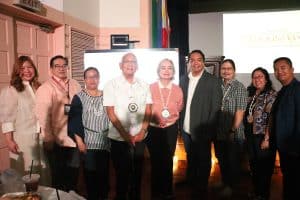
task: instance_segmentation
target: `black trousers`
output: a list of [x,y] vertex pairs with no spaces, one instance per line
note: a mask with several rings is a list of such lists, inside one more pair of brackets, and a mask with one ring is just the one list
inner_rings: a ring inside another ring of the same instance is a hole
[[242,169],[242,148],[243,150],[242,144],[241,144],[237,142],[228,139],[224,140],[215,140],[214,143],[216,157],[217,157],[220,168],[221,175],[223,184],[224,184],[231,187],[235,186],[239,181]]
[[299,184],[300,176],[300,156],[292,153],[283,152],[279,150],[280,161],[280,165],[283,176],[283,199],[285,200],[289,200],[294,199],[300,196],[300,182]]
[[266,199],[269,199],[270,193],[271,180],[274,170],[274,168],[276,153],[275,149],[271,147],[271,148],[265,150],[261,149],[261,143],[264,138],[264,135],[260,134],[261,135],[251,135],[247,137],[247,144],[249,155],[249,160],[250,168],[252,175],[252,182],[255,194],[261,196]]
[[198,138],[197,140],[193,140],[191,136],[183,131],[182,135],[184,143],[186,154],[187,152],[187,173],[186,171],[187,181],[193,186],[195,190],[201,190],[201,192],[206,192],[207,190],[208,184],[208,180],[210,175],[211,167],[211,147],[212,139],[206,138]]
[[77,191],[77,187],[79,171],[79,166],[74,166],[73,163],[77,163],[79,159],[79,153],[77,149],[75,148],[67,147],[63,147],[56,144],[54,144],[54,146],[52,150],[48,150],[44,149],[45,156],[47,157],[50,166],[52,182],[52,187],[65,191],[71,191],[69,190]]
[[103,200],[108,198],[109,188],[109,152],[105,150],[87,150],[87,153],[82,156],[83,157],[84,173],[86,185],[87,195],[87,200]]
[[175,124],[165,128],[159,128],[151,126],[149,127],[149,131],[148,135],[146,139],[146,143],[150,154],[151,166],[151,189],[152,197],[157,197],[162,195],[165,196],[173,195],[173,158],[175,151],[178,132],[178,128],[177,124]]
[[116,174],[116,200],[125,200],[129,199],[132,200],[136,200],[141,199],[141,185],[144,156],[145,144],[142,142],[136,143],[134,147],[130,145],[126,142],[122,141],[111,140],[111,157],[112,161]]

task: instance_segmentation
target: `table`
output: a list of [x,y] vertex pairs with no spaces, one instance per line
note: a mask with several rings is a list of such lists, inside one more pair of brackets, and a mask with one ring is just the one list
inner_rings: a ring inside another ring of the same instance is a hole
[[[43,200],[58,200],[57,194],[55,189],[50,187],[43,186],[39,186],[38,190],[37,192],[41,195],[42,199]],[[58,190],[58,195],[59,193],[60,200],[86,200],[85,198],[79,195],[73,191],[67,192],[60,190]],[[5,195],[10,194],[20,194],[18,195],[25,193],[23,192],[19,192],[15,193],[8,193]],[[1,196],[0,194],[0,198],[1,200]]]
[[[42,200],[58,200],[56,190],[54,188],[42,186],[39,186],[38,191],[38,193],[40,193],[42,197]],[[85,198],[79,195],[73,191],[68,192],[68,193],[64,191],[60,190],[58,190],[58,194],[59,194],[61,200],[85,200]]]

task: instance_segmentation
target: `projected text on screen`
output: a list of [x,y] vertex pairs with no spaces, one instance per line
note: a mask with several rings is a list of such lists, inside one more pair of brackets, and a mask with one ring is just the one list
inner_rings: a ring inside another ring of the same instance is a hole
[[284,11],[280,12],[239,13],[225,14],[223,16],[223,26],[224,56],[227,58],[231,58],[236,62],[237,68],[237,73],[251,73],[253,69],[260,66],[266,68],[271,73],[273,73],[273,68],[272,63],[275,58],[283,56],[290,57],[293,62],[295,71],[296,73],[300,73],[300,28],[299,24],[300,18],[300,11]]

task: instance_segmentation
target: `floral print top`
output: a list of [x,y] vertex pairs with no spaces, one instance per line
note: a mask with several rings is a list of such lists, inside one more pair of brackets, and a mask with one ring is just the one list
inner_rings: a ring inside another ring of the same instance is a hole
[[269,119],[272,106],[276,98],[277,94],[277,92],[273,90],[270,90],[263,93],[261,93],[248,98],[248,101],[246,114],[245,118],[249,120],[249,117],[253,116],[253,123],[252,121],[250,122],[247,120],[248,124],[252,124],[252,134],[265,134]]

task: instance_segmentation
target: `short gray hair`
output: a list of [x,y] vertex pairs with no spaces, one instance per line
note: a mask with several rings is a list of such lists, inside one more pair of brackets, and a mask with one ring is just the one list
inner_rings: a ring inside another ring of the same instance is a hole
[[161,70],[161,65],[162,63],[168,61],[166,62],[170,62],[172,67],[173,72],[172,81],[174,79],[175,71],[175,69],[174,64],[172,60],[167,58],[165,58],[161,60],[158,65],[157,72],[157,73],[159,77],[160,68]]

